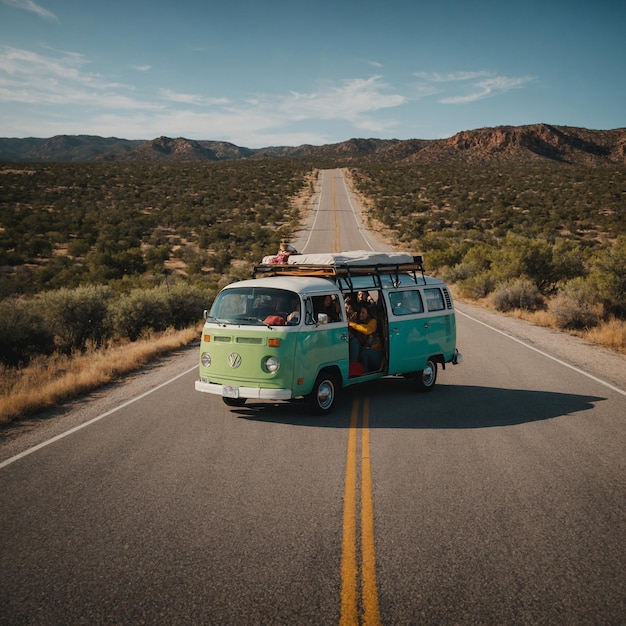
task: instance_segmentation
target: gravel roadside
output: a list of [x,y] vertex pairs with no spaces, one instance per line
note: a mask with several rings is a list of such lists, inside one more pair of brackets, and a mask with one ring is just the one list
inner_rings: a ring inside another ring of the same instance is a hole
[[[455,301],[457,311],[501,331],[530,346],[548,354],[613,385],[626,393],[626,355],[602,347],[585,340],[566,333],[535,325],[519,319],[503,315],[487,309],[464,302]],[[458,337],[459,351],[463,352],[462,337]]]

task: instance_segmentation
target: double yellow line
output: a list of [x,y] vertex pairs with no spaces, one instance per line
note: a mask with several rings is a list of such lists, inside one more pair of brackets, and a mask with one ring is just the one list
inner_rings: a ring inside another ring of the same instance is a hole
[[376,578],[373,508],[369,434],[369,397],[364,397],[363,404],[361,435],[361,459],[360,544],[361,548],[360,573],[361,600],[359,604],[359,567],[357,541],[357,484],[358,466],[357,462],[359,407],[359,398],[354,399],[351,415],[348,442],[343,519],[343,535],[341,573],[341,626],[355,625],[361,623],[366,626],[381,625]]
[[338,215],[336,203],[336,197],[334,175],[331,178],[332,200],[333,207],[334,225],[334,233],[332,251],[335,252],[341,252],[340,243],[339,228],[338,219]]

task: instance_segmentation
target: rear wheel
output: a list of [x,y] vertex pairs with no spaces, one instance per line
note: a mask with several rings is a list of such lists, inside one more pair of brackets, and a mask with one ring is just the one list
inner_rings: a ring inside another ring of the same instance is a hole
[[329,413],[333,406],[338,392],[338,384],[336,376],[332,373],[323,371],[318,376],[312,391],[306,398],[307,402],[312,413],[319,415],[323,415]]
[[419,391],[427,392],[433,390],[437,377],[437,362],[431,359],[429,359],[426,364],[425,369],[417,373],[417,387]]
[[223,401],[227,406],[232,407],[243,407],[246,401],[246,398],[232,398],[222,397]]

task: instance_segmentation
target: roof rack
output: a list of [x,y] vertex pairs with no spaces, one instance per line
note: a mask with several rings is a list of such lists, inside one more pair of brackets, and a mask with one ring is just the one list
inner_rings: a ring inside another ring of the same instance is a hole
[[402,263],[352,264],[343,263],[337,264],[297,264],[299,263],[260,265],[255,266],[252,274],[253,278],[281,276],[316,277],[326,278],[335,281],[342,290],[354,291],[352,277],[369,276],[373,278],[375,288],[383,289],[381,276],[390,276],[394,286],[398,286],[400,282],[400,275],[412,275],[414,282],[418,283],[418,271],[421,275],[422,279],[426,284],[422,255],[413,256],[413,261]]

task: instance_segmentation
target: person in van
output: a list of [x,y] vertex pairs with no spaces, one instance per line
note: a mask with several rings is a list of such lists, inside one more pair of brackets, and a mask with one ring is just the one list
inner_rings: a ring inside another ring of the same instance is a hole
[[300,313],[300,301],[297,297],[293,297],[291,301],[290,310],[291,312],[287,315],[286,319],[287,325],[297,325],[300,321],[301,314]]
[[349,347],[350,361],[359,360],[367,372],[377,371],[381,367],[383,355],[382,350],[382,343],[377,331],[377,322],[376,318],[372,316],[370,307],[366,304],[358,304],[357,309],[358,321],[349,322],[349,327],[351,331],[351,335]]
[[327,317],[327,321],[331,323],[341,321],[341,312],[340,308],[339,303],[335,296],[329,294],[324,297],[323,304],[320,313],[324,313]]
[[350,295],[345,298],[345,306],[348,322],[353,321],[358,321],[358,317],[355,309],[355,305],[354,300]]
[[373,299],[367,290],[362,290],[357,292],[357,298],[356,296],[357,304],[358,305],[364,304],[371,308],[375,303]]

